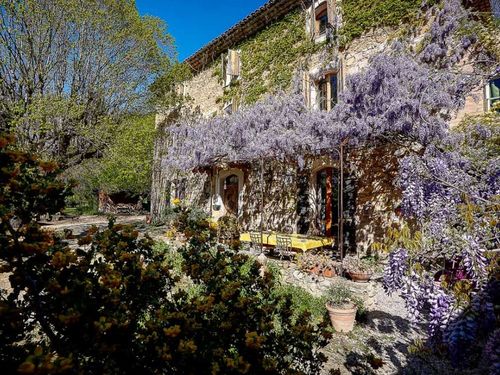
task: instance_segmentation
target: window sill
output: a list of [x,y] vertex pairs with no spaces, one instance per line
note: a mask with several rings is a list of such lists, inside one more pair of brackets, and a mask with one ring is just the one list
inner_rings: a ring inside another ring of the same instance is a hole
[[326,33],[322,33],[324,34],[321,34],[315,37],[314,42],[318,44],[321,43],[325,42],[327,38],[326,35]]

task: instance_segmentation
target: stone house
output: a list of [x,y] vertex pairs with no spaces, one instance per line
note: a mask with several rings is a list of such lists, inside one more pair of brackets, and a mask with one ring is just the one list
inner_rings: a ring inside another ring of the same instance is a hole
[[[237,111],[240,106],[251,104],[277,89],[290,89],[292,79],[299,77],[306,104],[312,110],[330,111],[344,87],[345,78],[363,69],[371,57],[387,48],[392,37],[402,30],[395,27],[381,27],[370,30],[344,44],[336,35],[343,23],[342,0],[271,0],[185,60],[192,72],[192,77],[176,86],[175,90],[186,98],[186,108],[200,112],[204,117],[221,116]],[[256,230],[262,226],[266,229],[329,236],[338,235],[339,200],[338,193],[339,166],[338,159],[328,155],[306,159],[306,167],[299,170],[295,165],[267,161],[262,170],[259,163],[213,165],[211,169],[200,172],[189,172],[179,175],[165,170],[161,162],[162,149],[167,143],[158,141],[156,145],[153,183],[152,216],[158,218],[170,200],[175,198],[204,207],[216,219],[229,215],[236,217],[243,230]],[[357,150],[349,150],[345,156],[344,201],[344,235],[347,246],[366,252],[373,242],[380,240],[387,226],[399,222],[399,201],[394,182],[397,173],[398,159],[402,151],[387,145],[379,145]],[[452,125],[458,123],[465,114],[478,114],[490,109],[493,102],[499,99],[500,79],[492,79],[472,92],[464,108],[455,118]],[[176,118],[170,109],[162,109],[157,116],[157,126],[168,127]],[[489,0],[474,0],[468,2],[482,11],[493,11]],[[262,183],[266,194],[262,195]]]

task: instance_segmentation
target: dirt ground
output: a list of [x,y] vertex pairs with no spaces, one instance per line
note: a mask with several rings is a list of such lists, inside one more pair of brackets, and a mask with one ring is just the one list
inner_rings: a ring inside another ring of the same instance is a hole
[[[79,233],[87,229],[92,226],[104,227],[107,226],[109,219],[105,216],[91,215],[93,216],[84,216],[54,221],[42,221],[41,223],[44,228],[56,231],[61,231],[65,229],[73,230],[75,233]],[[135,224],[146,223],[146,215],[118,215],[116,218],[116,223],[125,224]]]

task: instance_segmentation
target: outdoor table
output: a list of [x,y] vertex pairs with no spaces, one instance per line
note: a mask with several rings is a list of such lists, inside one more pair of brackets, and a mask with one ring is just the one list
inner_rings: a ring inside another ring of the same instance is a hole
[[[327,246],[331,247],[333,245],[334,237],[325,237],[311,236],[296,234],[286,234],[274,232],[262,232],[263,244],[265,246],[276,246],[276,236],[277,234],[290,237],[291,239],[291,247],[293,248],[302,250],[304,252],[310,250]],[[252,242],[250,236],[250,232],[245,232],[240,235],[240,242]],[[261,233],[256,231],[255,233]]]

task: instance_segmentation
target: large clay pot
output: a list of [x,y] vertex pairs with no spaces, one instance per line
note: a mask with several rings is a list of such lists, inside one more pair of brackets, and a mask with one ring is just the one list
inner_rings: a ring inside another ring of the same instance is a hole
[[322,271],[324,277],[331,278],[335,276],[335,270],[331,268],[326,268]]
[[349,275],[353,282],[363,282],[365,283],[369,281],[371,277],[371,273],[365,272],[351,272],[350,270]]
[[309,271],[311,271],[309,272],[315,275],[319,275],[320,271],[319,266],[316,265],[316,266],[311,267]]
[[353,330],[357,310],[356,306],[352,303],[347,303],[341,307],[332,307],[327,302],[326,307],[328,311],[332,325],[337,332],[349,332]]

